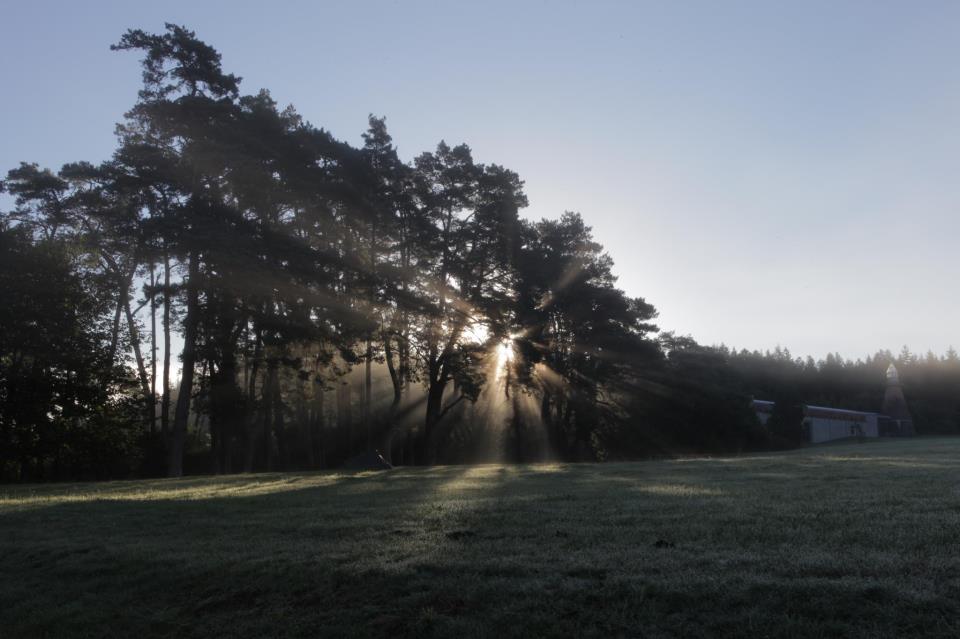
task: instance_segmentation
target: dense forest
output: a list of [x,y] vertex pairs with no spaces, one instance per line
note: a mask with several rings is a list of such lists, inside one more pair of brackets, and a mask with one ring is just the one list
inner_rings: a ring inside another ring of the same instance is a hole
[[578,213],[532,222],[519,215],[527,203],[520,176],[501,165],[476,163],[468,146],[442,143],[406,162],[399,157],[383,118],[373,117],[356,147],[305,121],[293,107],[279,108],[267,90],[243,95],[239,77],[223,71],[219,54],[184,27],[169,25],[159,35],[130,30],[112,48],[141,55],[144,87],[117,130],[117,147],[109,162],[71,162],[55,172],[27,162],[9,171],[0,188],[16,201],[0,218],[0,413],[0,479],[29,480],[329,468],[376,449],[393,463],[626,459],[680,452],[732,452],[784,445],[755,418],[749,399],[794,396],[811,403],[878,411],[887,364],[897,362],[920,433],[956,433],[960,427],[960,361],[953,350],[942,357],[881,352],[865,361],[795,359],[787,352],[757,353],[712,347],[658,329],[654,306],[617,288],[611,260]]

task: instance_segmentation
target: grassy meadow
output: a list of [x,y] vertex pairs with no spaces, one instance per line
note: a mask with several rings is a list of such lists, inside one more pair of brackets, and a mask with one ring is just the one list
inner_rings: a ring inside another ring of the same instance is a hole
[[78,484],[0,486],[0,637],[423,637],[640,636],[863,637],[960,636],[960,439],[916,439],[835,445],[782,454],[597,465],[455,466],[350,474],[326,473],[270,474]]

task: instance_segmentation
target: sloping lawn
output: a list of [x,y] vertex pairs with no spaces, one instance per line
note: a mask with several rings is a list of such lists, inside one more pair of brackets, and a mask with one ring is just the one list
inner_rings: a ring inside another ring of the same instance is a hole
[[960,636],[960,439],[917,439],[828,446],[793,453],[623,464],[444,467],[355,474],[275,474],[63,485],[0,486],[0,637],[419,637],[644,636],[859,637]]

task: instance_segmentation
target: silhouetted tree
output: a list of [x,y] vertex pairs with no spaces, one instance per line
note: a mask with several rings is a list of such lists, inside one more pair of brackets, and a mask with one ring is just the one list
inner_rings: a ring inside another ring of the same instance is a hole
[[[880,403],[884,369],[896,361],[919,432],[957,432],[960,416],[960,357],[881,352],[864,361],[796,359],[786,348],[764,353],[705,347],[671,333],[657,337],[654,306],[617,288],[612,261],[578,213],[532,223],[518,217],[527,202],[520,176],[501,165],[476,163],[468,146],[441,144],[407,163],[400,158],[383,118],[370,117],[359,149],[306,122],[293,107],[280,108],[267,90],[243,95],[238,77],[223,70],[219,53],[184,27],[168,24],[160,34],[129,30],[113,48],[140,54],[144,81],[136,102],[118,128],[118,147],[109,162],[73,162],[54,172],[26,162],[10,170],[0,188],[15,198],[14,210],[0,213],[1,280],[10,303],[0,312],[0,439],[3,476],[25,478],[142,473],[278,469],[335,465],[373,446],[408,463],[480,459],[491,430],[482,393],[502,410],[494,411],[512,460],[543,458],[533,444],[541,431],[554,456],[565,459],[627,458],[673,451],[731,451],[798,443],[796,407],[802,402],[876,411]],[[749,397],[782,399],[770,429],[759,427]],[[180,387],[172,388],[174,334],[182,335]],[[378,374],[390,388],[380,402],[374,393]]]

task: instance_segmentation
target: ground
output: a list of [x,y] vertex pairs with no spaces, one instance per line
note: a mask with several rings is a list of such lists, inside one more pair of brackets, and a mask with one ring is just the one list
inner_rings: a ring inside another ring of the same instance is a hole
[[616,464],[443,467],[354,474],[270,474],[63,485],[0,486],[0,635],[7,637],[272,637],[426,637],[641,636],[861,637],[960,636],[960,439],[920,439],[826,446],[790,453]]

